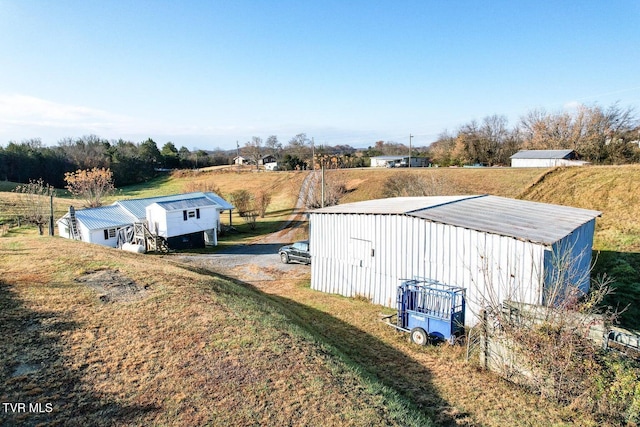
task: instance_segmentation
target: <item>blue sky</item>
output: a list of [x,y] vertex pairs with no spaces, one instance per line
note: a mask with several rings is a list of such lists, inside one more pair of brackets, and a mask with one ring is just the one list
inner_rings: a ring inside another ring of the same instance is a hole
[[414,145],[427,145],[444,131],[493,114],[506,115],[513,126],[521,116],[536,108],[556,113],[581,103],[640,107],[640,1],[331,1],[242,1],[128,1],[0,0],[0,144],[40,137],[45,145],[53,145],[63,138],[94,134],[110,140],[120,138],[140,142],[151,136],[161,147],[166,141],[193,149],[234,148],[255,136],[277,135],[283,144],[300,132],[321,144],[366,147],[379,140],[407,143],[411,133]]

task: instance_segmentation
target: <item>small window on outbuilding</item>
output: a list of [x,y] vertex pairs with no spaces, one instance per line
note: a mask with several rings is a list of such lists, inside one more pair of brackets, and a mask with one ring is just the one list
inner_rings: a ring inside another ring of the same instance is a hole
[[183,212],[183,220],[186,221],[187,221],[188,217],[187,212],[185,209]]
[[115,238],[116,236],[116,229],[114,228],[112,229],[105,229],[103,230],[104,234],[104,238],[105,240],[109,240],[111,238]]
[[194,211],[189,211],[188,213],[188,217],[191,218],[195,218],[196,216],[196,212]]

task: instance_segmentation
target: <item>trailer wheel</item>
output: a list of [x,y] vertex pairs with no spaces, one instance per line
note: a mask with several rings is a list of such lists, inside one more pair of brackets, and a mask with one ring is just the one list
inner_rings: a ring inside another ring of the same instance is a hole
[[288,264],[289,262],[289,258],[287,253],[283,252],[281,253],[280,254],[281,262],[285,264]]
[[413,343],[423,346],[427,344],[428,340],[428,335],[424,329],[417,327],[411,330],[410,334],[410,338]]

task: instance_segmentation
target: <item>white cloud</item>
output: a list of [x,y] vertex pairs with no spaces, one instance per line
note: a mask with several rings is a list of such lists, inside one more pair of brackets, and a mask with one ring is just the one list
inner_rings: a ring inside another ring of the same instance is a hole
[[88,107],[62,104],[26,95],[14,94],[12,95],[0,95],[0,122],[6,125],[62,127],[105,126],[116,123],[122,123],[130,121],[127,117]]
[[583,105],[581,102],[574,100],[572,101],[567,102],[563,105],[563,109],[569,111],[574,111],[578,109]]
[[180,123],[172,123],[150,118],[132,117],[99,109],[83,106],[64,104],[24,94],[0,94],[0,144],[13,140],[18,141],[29,138],[42,138],[45,144],[52,144],[65,137],[75,137],[91,134],[107,139],[125,138],[135,141],[149,137],[160,138],[166,135],[205,137],[209,135],[233,135],[240,130],[232,126],[218,127],[208,125],[202,126]]

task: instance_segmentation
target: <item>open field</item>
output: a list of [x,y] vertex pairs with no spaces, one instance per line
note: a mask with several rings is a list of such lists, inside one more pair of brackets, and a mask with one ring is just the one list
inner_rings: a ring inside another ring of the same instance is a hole
[[[415,347],[404,336],[377,321],[381,308],[362,301],[310,291],[308,275],[283,276],[250,284],[208,272],[195,265],[177,263],[178,256],[137,255],[61,239],[35,236],[33,230],[16,229],[0,240],[0,320],[5,338],[0,344],[0,395],[4,402],[37,402],[54,404],[52,413],[10,416],[1,413],[0,424],[39,423],[93,425],[119,424],[186,425],[430,425],[618,425],[616,420],[597,419],[579,409],[552,404],[466,362],[464,347]],[[329,170],[327,176],[338,175],[348,188],[344,202],[380,197],[385,178],[396,173],[436,175],[448,194],[492,194],[602,210],[596,232],[597,271],[617,278],[618,293],[613,301],[634,304],[624,315],[628,326],[639,327],[640,240],[635,183],[640,182],[640,166],[553,170],[523,169]],[[194,186],[215,184],[225,196],[238,189],[273,188],[274,203],[256,231],[250,233],[240,218],[233,217],[240,230],[221,239],[225,246],[250,241],[281,226],[293,209],[305,172],[257,173],[220,171],[159,177],[149,185],[123,189],[118,197],[141,197],[195,190]],[[0,192],[0,213],[15,195]],[[58,199],[62,214],[72,199]]]

